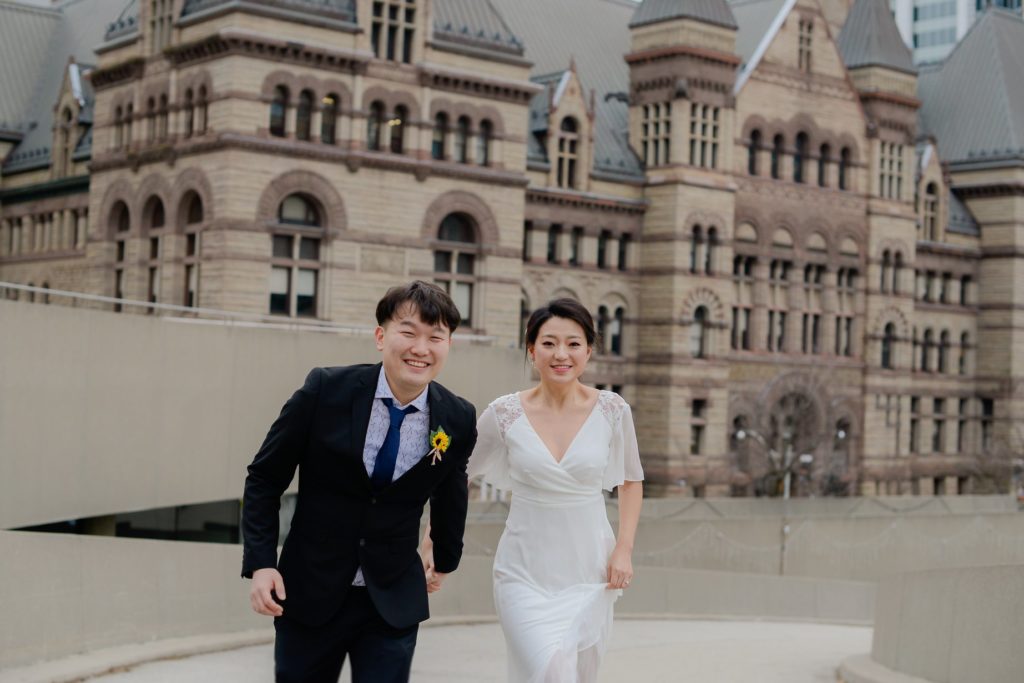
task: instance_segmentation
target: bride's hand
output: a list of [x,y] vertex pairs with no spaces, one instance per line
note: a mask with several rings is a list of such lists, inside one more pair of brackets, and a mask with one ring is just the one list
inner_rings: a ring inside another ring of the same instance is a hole
[[617,544],[611,555],[608,567],[608,582],[607,587],[610,589],[620,589],[628,587],[633,577],[633,570],[631,556],[631,549]]

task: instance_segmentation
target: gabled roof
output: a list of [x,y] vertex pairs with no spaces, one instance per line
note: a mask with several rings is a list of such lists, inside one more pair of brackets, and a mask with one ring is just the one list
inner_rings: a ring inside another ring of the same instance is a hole
[[977,21],[946,60],[936,67],[922,69],[918,81],[918,94],[921,100],[920,119],[922,131],[935,137],[943,160],[952,164],[964,163],[1019,164],[1024,158],[1024,21],[1018,15],[999,9],[988,9]]
[[849,13],[837,40],[837,44],[847,69],[872,66],[879,66],[909,73],[916,73],[911,51],[903,41],[890,10],[888,0],[856,0]]
[[[4,161],[3,170],[7,173],[48,166],[50,162],[54,109],[71,59],[83,70],[97,61],[94,48],[102,42],[106,30],[111,21],[118,16],[130,0],[67,0],[52,9],[55,21],[42,54],[35,65],[35,83],[30,101],[22,117],[21,125],[25,132],[24,138]],[[80,93],[85,103],[83,113],[91,120],[91,89],[83,82]],[[8,82],[0,78],[0,103],[7,97]],[[0,21],[0,45],[10,28]]]
[[272,9],[294,12],[306,13],[355,24],[356,16],[355,0],[185,0],[181,14],[182,17],[191,15],[221,6],[262,5]]
[[796,0],[731,0],[730,5],[739,24],[736,42],[736,50],[742,59],[733,89],[734,94],[738,94],[758,65],[796,3]]
[[59,12],[47,8],[33,7],[5,0],[0,0],[0,130],[25,132],[29,112],[53,33],[60,19]]
[[519,56],[523,55],[523,45],[517,36],[513,34],[501,16],[494,8],[489,0],[435,0],[433,22],[433,34],[435,41],[448,42],[513,54]]
[[[643,178],[641,163],[629,147],[626,134],[628,127],[628,105],[614,94],[629,92],[629,71],[623,56],[631,50],[628,22],[637,4],[624,0],[491,0],[514,34],[523,39],[526,59],[533,63],[531,80],[543,85],[560,79],[574,58],[578,77],[588,97],[591,89],[595,90],[594,173],[632,179]],[[531,103],[531,115],[547,111],[547,89],[536,95]],[[540,150],[533,140],[528,150],[530,160],[537,160]]]
[[951,189],[948,193],[948,221],[947,230],[950,232],[974,236],[980,236],[980,229],[977,222],[964,202],[959,199]]
[[692,19],[730,28],[736,28],[737,24],[726,0],[643,0],[634,13],[629,23],[630,28],[666,21],[678,19]]

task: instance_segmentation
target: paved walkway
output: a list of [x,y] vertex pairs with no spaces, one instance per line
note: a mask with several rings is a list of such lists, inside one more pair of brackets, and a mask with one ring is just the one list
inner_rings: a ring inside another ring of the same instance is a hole
[[[871,628],[794,623],[712,621],[655,621],[619,619],[616,623],[614,637],[602,670],[600,682],[668,683],[835,683],[837,665],[847,656],[869,652],[871,644]],[[421,628],[412,677],[413,683],[497,683],[505,681],[504,665],[505,647],[498,624]],[[211,681],[222,683],[272,683],[272,647],[259,646],[143,665],[132,670],[91,679],[99,683],[177,683]]]

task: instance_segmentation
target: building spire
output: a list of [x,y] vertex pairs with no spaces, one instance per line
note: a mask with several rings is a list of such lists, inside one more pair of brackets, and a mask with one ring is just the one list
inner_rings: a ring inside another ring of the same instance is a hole
[[891,14],[886,0],[856,0],[846,20],[837,42],[845,64],[848,69],[872,66],[877,66],[913,74],[916,73],[910,49],[904,44],[894,19]]

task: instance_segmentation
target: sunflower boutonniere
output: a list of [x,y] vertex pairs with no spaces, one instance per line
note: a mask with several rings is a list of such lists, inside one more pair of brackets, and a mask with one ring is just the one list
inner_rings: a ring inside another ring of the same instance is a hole
[[432,458],[431,465],[435,465],[442,459],[442,455],[447,451],[451,444],[451,438],[441,426],[430,433],[429,442],[432,449],[427,456]]

